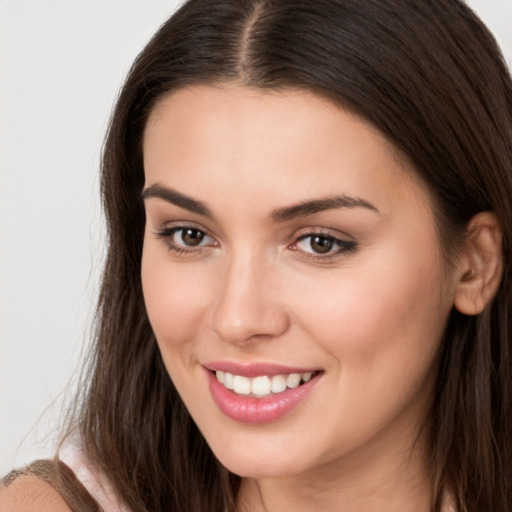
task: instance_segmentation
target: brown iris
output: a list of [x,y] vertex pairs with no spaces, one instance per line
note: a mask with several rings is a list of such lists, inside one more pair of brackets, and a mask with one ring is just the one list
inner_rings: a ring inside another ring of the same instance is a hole
[[188,246],[197,246],[204,240],[205,234],[203,231],[196,229],[191,228],[187,228],[182,231],[181,237],[184,244]]
[[332,250],[333,246],[333,242],[331,239],[320,236],[312,236],[310,241],[310,245],[313,251],[320,254],[325,254]]

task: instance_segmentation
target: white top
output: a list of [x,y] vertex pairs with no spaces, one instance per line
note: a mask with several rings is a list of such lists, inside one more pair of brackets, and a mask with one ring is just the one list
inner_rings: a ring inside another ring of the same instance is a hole
[[[61,449],[59,453],[59,459],[67,465],[90,494],[98,503],[105,512],[131,512],[131,510],[119,500],[112,486],[103,472],[91,463],[82,451],[73,444],[67,443]],[[442,508],[442,512],[457,512],[448,493],[445,497]]]
[[89,493],[98,503],[105,512],[132,512],[129,508],[120,501],[111,484],[103,472],[89,461],[81,449],[70,443],[66,443],[59,451],[59,459],[70,468],[78,479]]

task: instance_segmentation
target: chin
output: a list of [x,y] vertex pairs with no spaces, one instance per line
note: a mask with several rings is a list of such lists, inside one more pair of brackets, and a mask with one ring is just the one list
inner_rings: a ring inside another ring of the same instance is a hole
[[307,469],[306,456],[297,450],[279,446],[275,439],[267,443],[262,436],[261,442],[253,443],[237,440],[234,436],[225,443],[216,442],[209,444],[214,454],[221,463],[225,467],[231,472],[241,477],[248,478],[268,478],[285,477],[300,473]]
[[256,456],[251,457],[231,457],[218,460],[231,472],[243,478],[252,478],[256,479],[288,477],[299,473],[295,465],[287,461],[263,460]]

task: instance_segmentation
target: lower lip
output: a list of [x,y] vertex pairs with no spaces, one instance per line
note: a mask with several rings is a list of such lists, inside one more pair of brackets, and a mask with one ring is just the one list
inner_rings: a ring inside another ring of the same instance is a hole
[[230,418],[236,421],[246,423],[259,424],[274,421],[280,419],[304,401],[316,384],[321,376],[321,374],[317,375],[307,382],[293,389],[289,389],[266,398],[257,398],[236,394],[234,391],[226,389],[217,379],[215,373],[207,370],[210,391],[215,402],[222,412]]

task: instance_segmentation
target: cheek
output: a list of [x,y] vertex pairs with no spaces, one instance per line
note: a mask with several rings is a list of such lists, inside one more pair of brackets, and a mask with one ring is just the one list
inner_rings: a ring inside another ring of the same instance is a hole
[[336,278],[328,276],[322,281],[311,281],[301,290],[295,290],[294,297],[310,297],[307,303],[296,301],[297,320],[338,361],[340,366],[346,365],[346,371],[380,373],[399,369],[400,365],[411,367],[425,365],[431,362],[438,348],[450,309],[449,294],[445,293],[441,268],[430,250],[430,257],[421,256],[420,252],[394,247],[380,253],[377,259],[374,254],[367,266],[362,260],[358,266],[344,268]]
[[326,277],[323,283],[308,282],[309,298],[307,304],[303,302],[306,290],[298,290],[291,296],[302,297],[295,304],[296,321],[301,323],[302,330],[329,356],[327,374],[338,406],[317,411],[327,424],[345,440],[340,446],[356,445],[371,437],[386,425],[398,418],[410,418],[410,425],[423,413],[431,394],[436,372],[438,350],[450,309],[448,300],[439,301],[443,290],[441,271],[433,261],[416,259],[413,264],[408,260],[390,252],[388,259],[382,254],[377,265],[347,269],[335,279]]
[[199,340],[205,339],[204,320],[214,285],[205,273],[190,265],[170,261],[165,252],[148,244],[144,248],[141,272],[143,291],[147,313],[169,376],[182,399],[195,421],[200,425],[208,424],[208,420],[201,419],[204,412],[204,404],[207,399],[206,388],[198,392],[197,379],[204,378],[197,362],[196,348]]
[[153,251],[149,248],[144,250],[142,261],[142,282],[144,298],[149,319],[164,359],[167,364],[167,354],[176,350],[186,350],[188,341],[195,339],[207,302],[207,286],[203,276],[199,275],[186,264],[171,264],[166,256],[165,251]]

